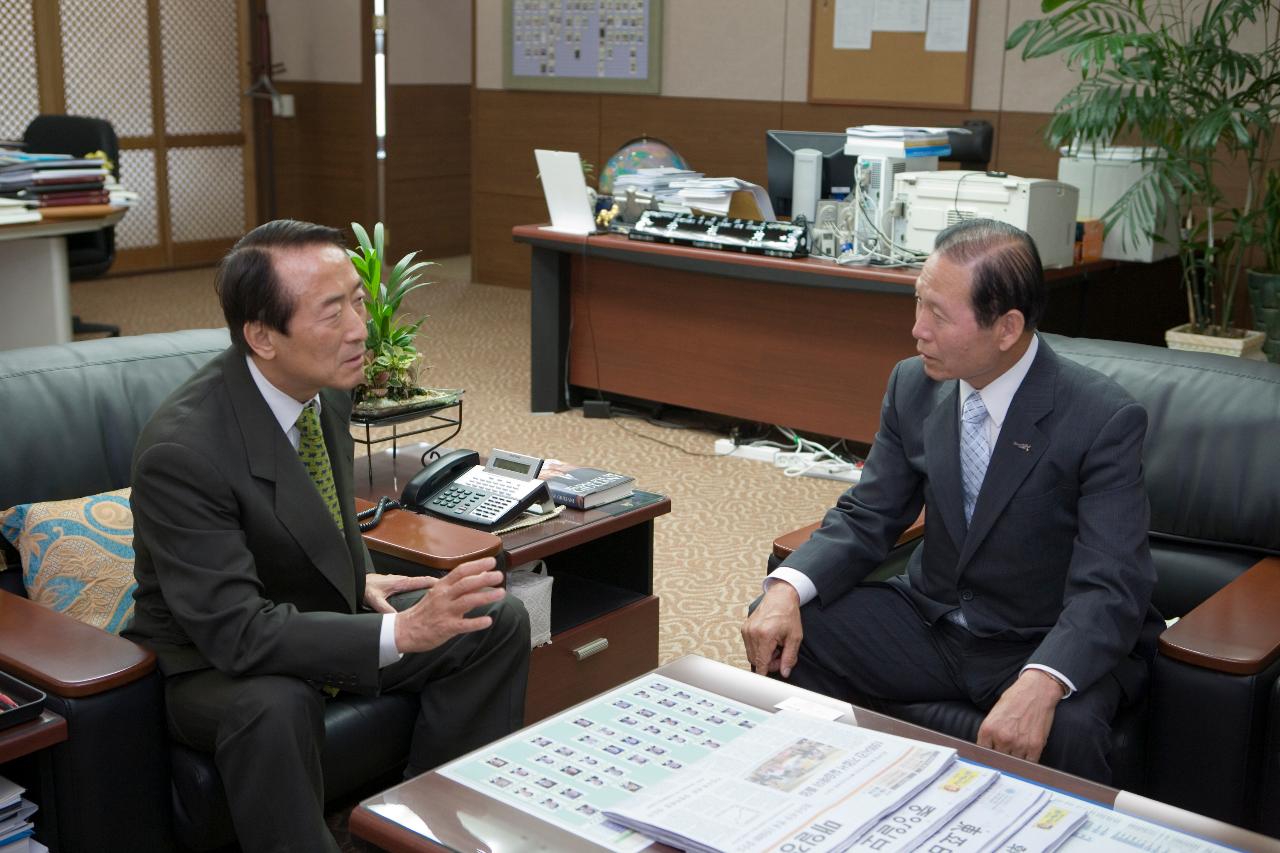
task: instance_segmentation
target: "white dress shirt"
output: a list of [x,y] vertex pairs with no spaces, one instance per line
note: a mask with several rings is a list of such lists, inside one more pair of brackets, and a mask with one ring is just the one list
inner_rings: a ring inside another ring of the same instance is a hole
[[[318,414],[322,402],[318,394],[309,401],[300,402],[276,387],[262,374],[252,357],[245,356],[250,374],[268,406],[295,451],[300,444],[300,432],[296,423],[306,405],[314,402]],[[379,668],[399,661],[402,655],[395,646],[395,613],[383,614],[379,639]]]
[[[978,392],[987,411],[985,425],[988,448],[994,448],[1013,398],[1027,375],[1038,351],[1038,336],[1033,335],[1026,351],[1014,365]],[[780,581],[787,582],[796,589],[802,606],[817,596],[816,588],[811,580],[801,572],[786,566],[780,566],[765,579],[764,586],[766,591],[772,583]],[[1065,696],[1069,696],[1076,691],[1071,681],[1054,669],[1038,664],[1027,664],[1024,669],[1037,669],[1046,672],[1062,683],[1066,690]],[[966,400],[975,388],[962,378],[959,382],[959,400]],[[967,627],[961,610],[956,609],[946,616],[963,627]],[[957,421],[963,419],[958,406]]]

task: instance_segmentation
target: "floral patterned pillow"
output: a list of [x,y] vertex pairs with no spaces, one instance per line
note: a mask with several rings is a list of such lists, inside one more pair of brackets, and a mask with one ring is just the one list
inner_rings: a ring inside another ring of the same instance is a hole
[[129,499],[130,489],[124,489],[78,499],[17,505],[0,513],[0,531],[16,548],[22,561],[24,586],[30,599],[77,619],[117,635],[128,622],[133,612],[134,575],[133,520]]

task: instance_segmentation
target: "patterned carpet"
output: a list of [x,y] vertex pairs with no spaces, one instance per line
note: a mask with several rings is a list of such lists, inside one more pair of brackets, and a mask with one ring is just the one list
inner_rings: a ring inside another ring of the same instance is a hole
[[[760,462],[714,456],[713,441],[722,435],[699,428],[670,429],[640,418],[584,419],[578,410],[545,416],[528,412],[530,313],[529,292],[471,282],[469,257],[447,259],[428,271],[435,284],[413,293],[405,303],[412,312],[428,314],[419,344],[430,366],[426,384],[466,388],[465,427],[454,443],[482,451],[499,447],[633,474],[639,487],[671,496],[672,512],[655,522],[655,593],[660,596],[660,659],[664,664],[689,652],[745,668],[738,629],[748,603],[758,594],[770,545],[775,536],[817,520],[843,489],[839,482],[786,476]],[[123,335],[222,325],[210,269],[88,281],[72,284],[73,310],[87,320],[120,324]],[[695,420],[693,413],[682,413],[680,420]]]

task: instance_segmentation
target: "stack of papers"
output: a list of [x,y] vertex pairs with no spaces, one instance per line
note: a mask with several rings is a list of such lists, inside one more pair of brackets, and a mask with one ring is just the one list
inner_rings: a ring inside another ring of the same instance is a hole
[[846,154],[854,155],[875,154],[908,157],[921,157],[944,156],[950,153],[948,128],[936,127],[913,127],[878,125],[865,125],[847,128]]
[[21,797],[25,790],[4,777],[0,777],[0,853],[38,853],[47,849],[31,837],[34,832],[31,819],[38,807]]
[[0,225],[33,222],[38,222],[42,218],[40,212],[29,208],[24,201],[0,197]]
[[752,732],[677,776],[604,813],[612,820],[678,848],[709,853],[796,850],[833,853],[857,846],[885,852],[955,849],[963,843],[976,850],[1049,851],[1061,845],[1086,819],[1085,809],[1028,782],[1002,776],[993,769],[956,760],[954,750],[782,710]]
[[629,188],[652,196],[660,203],[682,204],[677,189],[672,186],[673,182],[702,178],[704,173],[670,167],[640,168],[634,173],[620,175],[614,180],[613,189],[614,195],[624,195]]
[[731,205],[733,194],[738,191],[746,191],[751,193],[763,220],[772,221],[775,217],[767,192],[756,184],[740,179],[731,177],[717,178],[705,178],[700,177],[671,180],[670,186],[676,190],[680,202],[690,208],[720,215],[727,215]]

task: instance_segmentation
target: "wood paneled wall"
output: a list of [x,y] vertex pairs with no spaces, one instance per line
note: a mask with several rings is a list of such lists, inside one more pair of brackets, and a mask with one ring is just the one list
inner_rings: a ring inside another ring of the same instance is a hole
[[[470,124],[471,87],[467,85],[395,85],[388,92],[388,154],[386,170],[386,222],[393,256],[419,249],[421,260],[470,252],[469,212],[471,188]],[[295,95],[296,118],[272,118],[275,216],[305,219],[345,228],[354,220],[368,227],[378,219],[372,87],[367,85],[312,82],[279,82],[280,92]],[[270,216],[264,197],[261,219]]]
[[548,221],[532,151],[537,148],[577,151],[598,170],[616,149],[635,136],[658,137],[675,147],[693,168],[714,176],[737,176],[766,186],[765,131],[773,128],[839,132],[852,125],[866,123],[949,125],[971,118],[987,119],[995,126],[995,146],[991,168],[1031,177],[1056,177],[1057,156],[1041,139],[1048,114],[833,106],[792,102],[637,96],[573,94],[475,89],[472,94],[473,133],[472,137],[471,246],[474,280],[503,286],[528,287],[530,248],[513,242],[509,233],[514,225]]

